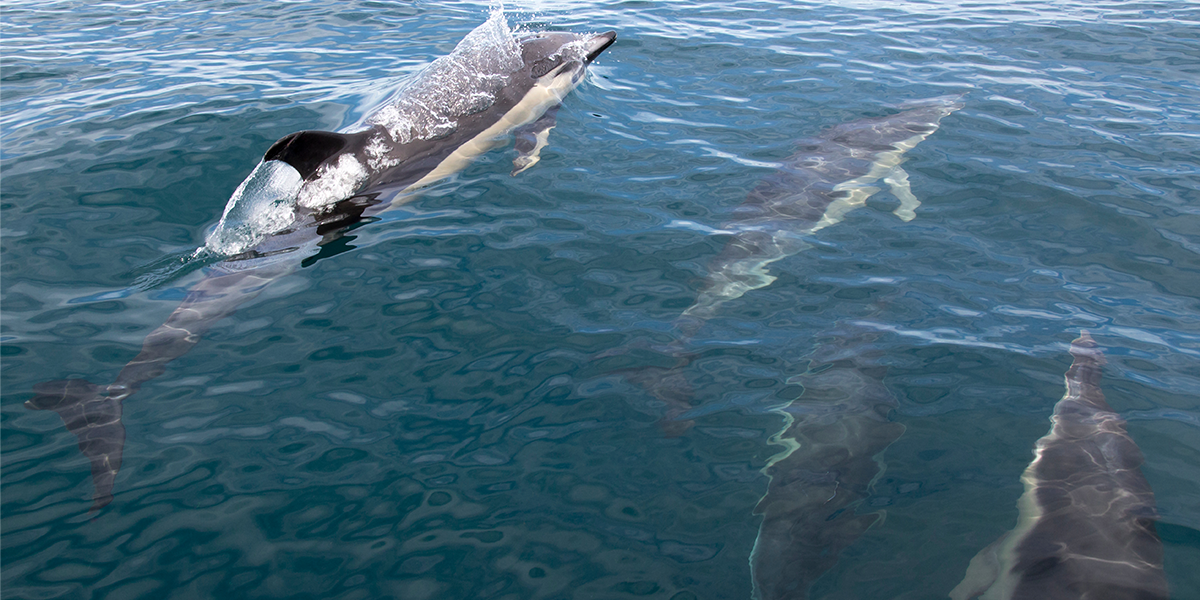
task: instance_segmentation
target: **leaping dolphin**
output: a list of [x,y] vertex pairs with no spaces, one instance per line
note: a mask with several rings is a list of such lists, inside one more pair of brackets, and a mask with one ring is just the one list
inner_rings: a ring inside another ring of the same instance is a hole
[[1066,374],[1066,392],[1054,408],[1051,431],[1036,443],[1035,457],[1022,476],[1025,490],[1018,503],[1018,526],[972,558],[965,579],[949,593],[952,600],[1010,600],[1167,600],[1168,592],[1162,565],[1164,549],[1155,529],[1156,511],[1153,492],[1139,468],[1144,456],[1126,431],[1124,421],[1109,407],[1099,386],[1105,360],[1095,341],[1085,331],[1070,346],[1073,362]]
[[259,164],[233,194],[219,222],[206,241],[206,250],[229,258],[215,265],[164,323],[146,337],[140,353],[124,367],[112,385],[100,386],[78,378],[37,384],[27,408],[57,411],[91,463],[94,492],[92,512],[111,502],[114,480],[121,466],[125,430],[121,420],[122,402],[149,380],[163,374],[166,364],[188,352],[214,323],[257,295],[270,281],[292,271],[304,255],[340,236],[347,226],[386,207],[380,205],[381,192],[386,189],[395,204],[413,199],[412,192],[463,169],[472,159],[493,148],[514,131],[519,141],[514,174],[534,164],[554,121],[555,107],[581,80],[588,65],[616,40],[615,31],[597,34],[551,33],[513,34],[499,11],[470,33],[447,56],[439,58],[400,88],[390,101],[345,132],[304,131],[285,136],[270,147]]

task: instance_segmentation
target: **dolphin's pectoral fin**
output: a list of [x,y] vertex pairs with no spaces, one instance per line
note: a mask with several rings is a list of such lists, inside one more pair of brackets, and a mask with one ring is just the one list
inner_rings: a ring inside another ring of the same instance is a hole
[[892,212],[903,221],[908,222],[915,218],[915,210],[921,203],[912,192],[907,172],[902,168],[897,166],[883,179],[889,186],[891,193],[901,202],[900,206]]
[[1003,544],[1011,532],[1006,532],[994,542],[982,550],[971,560],[966,574],[963,580],[948,594],[952,600],[970,600],[977,597],[987,591],[997,580],[1000,574],[1001,562],[999,554]]
[[101,387],[81,379],[69,379],[46,382],[34,386],[35,396],[24,405],[31,410],[53,410],[61,417],[67,429],[77,437],[80,449],[90,462],[94,487],[93,512],[111,502],[113,485],[121,464],[125,433],[121,418],[121,398],[101,394]]
[[540,160],[540,152],[548,143],[548,138],[550,131],[556,124],[558,106],[553,106],[539,118],[533,122],[520,128],[515,131],[515,146],[518,156],[514,159],[512,175],[514,176],[528,169]]
[[307,180],[323,162],[341,151],[351,144],[351,135],[324,131],[309,130],[290,134],[279,140],[264,154],[263,161],[277,160],[289,164],[298,171],[302,178]]

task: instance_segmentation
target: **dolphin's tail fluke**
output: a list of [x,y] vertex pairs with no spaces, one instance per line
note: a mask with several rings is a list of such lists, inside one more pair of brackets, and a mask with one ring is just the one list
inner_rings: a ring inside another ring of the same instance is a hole
[[[34,385],[35,397],[24,404],[31,410],[53,410],[61,417],[69,431],[77,436],[80,449],[90,460],[95,491],[93,512],[111,502],[115,477],[120,468],[126,434],[121,419],[123,401],[139,390],[142,384],[164,374],[167,364],[185,354],[197,344],[213,323],[233,312],[237,307],[258,295],[268,282],[292,270],[292,263],[280,262],[210,275],[199,283],[163,324],[148,334],[139,353],[121,371],[112,385],[99,386],[82,379],[57,380]],[[234,268],[227,263],[225,269]]]
[[95,512],[112,501],[112,491],[116,475],[120,468],[125,437],[125,430],[121,420],[121,397],[108,395],[107,389],[82,379],[67,379],[41,383],[34,386],[35,396],[24,404],[31,410],[52,410],[61,417],[67,429],[77,437],[80,449],[90,462],[94,487],[94,503],[90,511]]

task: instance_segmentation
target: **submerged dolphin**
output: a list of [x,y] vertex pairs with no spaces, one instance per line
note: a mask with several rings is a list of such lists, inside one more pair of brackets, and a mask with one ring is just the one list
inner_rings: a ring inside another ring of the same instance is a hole
[[663,350],[677,362],[673,368],[628,369],[626,378],[646,389],[669,407],[661,425],[672,435],[690,428],[691,422],[676,420],[691,408],[689,387],[681,371],[690,362],[683,345],[721,305],[775,281],[765,270],[768,264],[795,254],[808,247],[805,237],[841,221],[847,212],[862,205],[880,189],[872,185],[883,180],[902,204],[894,212],[905,221],[913,219],[920,203],[912,193],[906,172],[900,167],[904,154],[936,131],[942,118],[963,107],[961,95],[930,98],[903,104],[901,112],[883,117],[867,118],[841,124],[799,144],[799,149],[777,170],[758,184],[723,228],[733,235],[720,255],[711,262],[705,285],[695,302],[675,321],[681,335]]
[[868,496],[872,483],[882,474],[883,465],[878,456],[904,433],[906,427],[889,419],[889,413],[898,406],[896,398],[881,382],[887,367],[876,366],[868,353],[860,351],[866,338],[838,331],[838,339],[814,352],[808,371],[791,381],[804,385],[804,394],[788,405],[775,410],[785,417],[784,427],[770,440],[786,449],[771,459],[763,470],[770,478],[768,490],[753,512],[764,515],[750,560],[755,600],[803,600],[811,584],[838,561],[838,555],[883,516],[878,511],[859,515],[853,509]]
[[734,236],[710,267],[705,287],[693,305],[684,311],[682,320],[689,330],[713,315],[719,306],[752,290],[767,286],[776,279],[765,270],[769,264],[795,254],[808,247],[805,237],[841,221],[848,212],[863,205],[868,198],[880,190],[873,185],[882,180],[902,204],[893,212],[904,221],[912,220],[920,203],[911,191],[907,174],[900,166],[904,154],[937,130],[941,119],[963,107],[960,96],[946,96],[906,103],[902,112],[883,117],[867,118],[835,126],[814,139],[803,141],[797,152],[785,161],[783,167],[756,185],[725,227]]
[[1054,409],[1052,430],[1037,442],[1034,458],[1022,477],[1025,490],[1018,503],[1019,515],[1017,527],[980,552],[971,562],[965,579],[949,593],[952,599],[1107,600],[1167,600],[1168,592],[1162,565],[1163,549],[1155,528],[1156,512],[1153,492],[1139,468],[1144,457],[1125,429],[1124,421],[1109,407],[1099,387],[1104,359],[1094,340],[1085,332],[1071,344],[1073,363],[1066,375],[1066,392]]
[[103,387],[78,378],[37,384],[27,408],[57,411],[90,461],[95,492],[93,512],[111,502],[114,481],[121,465],[126,430],[121,422],[122,402],[149,380],[163,374],[166,364],[190,351],[211,325],[257,295],[267,283],[293,270],[305,252],[330,242],[365,215],[385,209],[378,202],[383,190],[395,192],[393,204],[414,198],[409,192],[455,173],[515,131],[520,141],[532,136],[542,144],[518,144],[517,173],[533,164],[554,121],[554,108],[581,80],[588,65],[615,40],[616,34],[533,33],[513,35],[499,11],[466,36],[451,54],[435,61],[406,84],[386,104],[346,132],[305,131],[286,136],[270,147],[257,167],[234,192],[216,229],[207,237],[207,250],[230,258],[216,265],[161,326],[146,336],[141,352],[122,370],[113,384]]

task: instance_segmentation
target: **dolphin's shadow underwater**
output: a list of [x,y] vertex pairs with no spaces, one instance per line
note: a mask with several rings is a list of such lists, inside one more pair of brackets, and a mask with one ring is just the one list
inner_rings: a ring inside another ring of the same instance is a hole
[[112,502],[115,477],[120,470],[126,433],[121,420],[123,402],[199,342],[210,326],[256,296],[269,282],[294,270],[302,260],[322,252],[355,224],[394,205],[413,200],[419,189],[462,170],[474,158],[501,144],[510,133],[518,139],[514,175],[536,163],[562,99],[581,82],[588,65],[615,41],[616,33],[582,34],[551,32],[513,34],[499,9],[485,23],[468,34],[449,55],[438,59],[405,83],[388,102],[345,132],[301,131],[278,140],[231,197],[215,230],[208,237],[205,249],[228,257],[212,267],[165,322],[146,337],[140,352],[107,387],[79,379],[57,380],[34,385],[35,396],[25,403],[28,409],[56,411],[90,462],[94,487],[93,512]]

